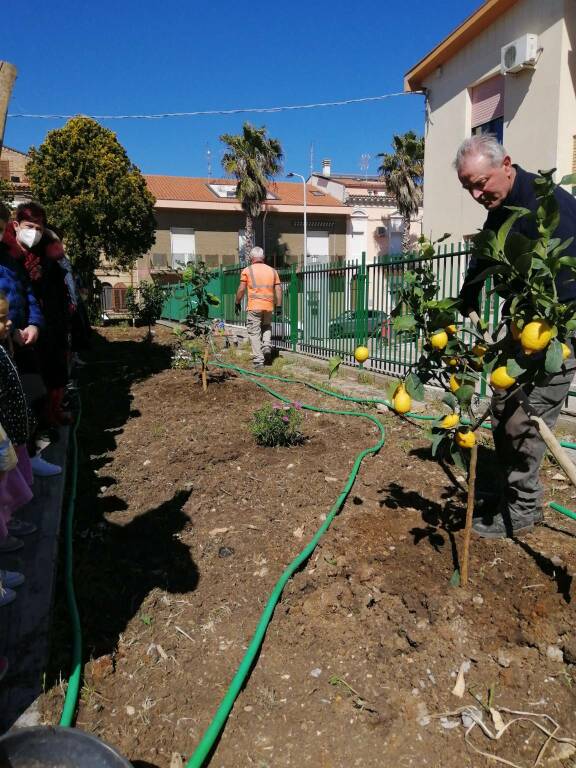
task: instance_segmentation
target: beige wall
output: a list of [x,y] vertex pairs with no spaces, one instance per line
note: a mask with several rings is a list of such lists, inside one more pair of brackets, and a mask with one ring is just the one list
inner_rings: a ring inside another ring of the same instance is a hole
[[26,179],[25,169],[29,158],[24,154],[3,146],[0,155],[0,177],[10,180],[13,176],[18,177],[20,183],[25,183]]
[[574,101],[574,80],[568,71],[568,62],[573,62],[573,56],[568,49],[569,41],[563,18],[564,7],[573,4],[573,0],[521,0],[425,81],[429,96],[429,118],[427,122],[424,176],[424,233],[435,238],[448,231],[455,242],[481,228],[486,212],[460,188],[452,163],[457,148],[462,140],[471,134],[470,87],[499,72],[501,47],[527,33],[538,34],[538,46],[543,48],[536,69],[505,76],[504,118],[504,143],[514,161],[531,171],[558,167],[557,179],[571,170],[571,153],[572,135],[576,133],[576,107]]

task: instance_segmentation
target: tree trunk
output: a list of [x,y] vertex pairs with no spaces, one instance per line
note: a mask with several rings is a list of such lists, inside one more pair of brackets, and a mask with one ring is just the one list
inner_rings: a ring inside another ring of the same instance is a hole
[[403,222],[402,247],[402,253],[409,253],[411,249],[411,245],[410,241],[411,237],[411,219],[410,215],[405,215]]
[[251,250],[254,246],[254,230],[253,219],[250,213],[246,213],[246,218],[245,239],[244,248],[244,252],[243,256],[245,264],[248,264],[248,257]]
[[17,75],[17,71],[15,66],[5,61],[0,61],[0,152],[2,148],[6,116],[14,82]]

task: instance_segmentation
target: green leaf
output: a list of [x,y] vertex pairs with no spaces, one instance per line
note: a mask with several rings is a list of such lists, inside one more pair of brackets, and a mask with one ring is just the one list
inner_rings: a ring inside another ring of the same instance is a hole
[[423,401],[425,397],[424,386],[419,376],[416,373],[412,372],[405,378],[405,383],[406,389],[409,395],[416,400]]
[[432,437],[432,443],[431,452],[432,458],[436,456],[438,449],[447,435],[444,431],[444,433],[435,433]]
[[328,364],[328,371],[329,375],[328,376],[329,380],[338,373],[341,363],[342,365],[343,359],[339,356],[334,356],[329,359]]
[[550,343],[547,349],[545,361],[545,369],[548,374],[553,374],[557,373],[562,369],[563,361],[563,357],[561,343],[555,338]]
[[393,330],[397,332],[414,331],[416,328],[416,320],[413,314],[408,314],[400,317],[395,317],[393,321]]
[[399,382],[392,382],[388,385],[387,390],[388,400],[392,403],[395,393],[399,385]]
[[450,455],[452,460],[457,468],[464,472],[468,471],[467,470],[466,463],[463,457],[462,453],[460,449],[455,442],[451,443]]
[[485,281],[485,279],[495,273],[500,273],[503,269],[503,265],[499,264],[488,267],[471,280],[466,283],[469,285]]
[[570,174],[563,176],[559,183],[559,185],[563,186],[576,185],[576,173],[572,173],[574,174]]
[[509,358],[506,363],[506,370],[509,375],[514,378],[517,378],[526,372],[526,369],[521,367],[518,363],[514,358]]
[[215,295],[211,293],[207,292],[206,296],[207,296],[208,303],[213,306],[218,306],[220,303],[220,299]]
[[576,257],[568,256],[569,255],[561,257],[558,261],[558,264],[565,267],[569,267],[576,270]]
[[521,212],[523,216],[524,215],[528,215],[531,214],[531,210],[527,208],[519,206],[509,206],[511,205],[505,206],[507,210],[509,210],[515,212]]
[[500,249],[503,249],[511,229],[517,220],[527,214],[525,209],[515,209],[500,228],[497,234],[497,239]]
[[470,405],[475,392],[475,387],[468,384],[464,384],[458,388],[454,394],[458,401],[461,406],[466,406]]
[[448,392],[443,395],[442,402],[453,410],[456,408],[458,401],[454,394]]
[[459,587],[460,585],[461,578],[459,569],[455,569],[450,579],[450,586],[455,587]]

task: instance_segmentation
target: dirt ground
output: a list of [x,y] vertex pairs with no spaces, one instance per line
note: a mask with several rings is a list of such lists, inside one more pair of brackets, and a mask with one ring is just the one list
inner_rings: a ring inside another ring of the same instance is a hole
[[[191,372],[169,369],[171,334],[159,327],[154,345],[142,343],[142,329],[100,329],[82,377],[83,420],[78,434],[81,448],[76,528],[76,581],[87,663],[77,725],[110,742],[138,768],[169,768],[174,752],[186,759],[192,754],[235,673],[276,580],[321,524],[342,489],[357,452],[377,441],[377,430],[366,419],[306,413],[304,445],[287,449],[258,448],[246,428],[252,413],[271,396],[239,377],[217,374],[204,395]],[[365,460],[345,506],[306,565],[286,587],[249,680],[238,699],[209,765],[219,768],[301,766],[323,768],[428,766],[432,768],[496,765],[467,746],[461,718],[439,716],[475,704],[493,731],[492,719],[483,709],[491,690],[494,706],[549,715],[561,725],[560,737],[576,737],[575,522],[547,510],[545,524],[518,541],[472,540],[469,589],[450,586],[461,548],[466,486],[460,472],[447,472],[433,459],[420,426],[383,414],[388,436],[383,451]],[[467,738],[478,748],[510,761],[509,765],[533,766],[546,737],[530,724],[520,721],[495,742],[475,727]],[[69,629],[60,595],[55,616],[53,652],[42,709],[46,723],[58,721],[69,664]],[[543,469],[548,497],[574,507],[574,495],[548,462]],[[571,745],[550,742],[539,765],[576,766]],[[337,409],[336,401],[294,385],[275,385],[290,398]],[[484,484],[494,483],[492,454],[488,447],[480,452]],[[463,661],[467,691],[461,699],[451,693]]]

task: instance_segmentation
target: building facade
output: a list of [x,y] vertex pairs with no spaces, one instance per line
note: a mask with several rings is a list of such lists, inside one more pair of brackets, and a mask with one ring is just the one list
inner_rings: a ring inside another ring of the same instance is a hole
[[13,206],[16,207],[19,203],[27,201],[31,199],[31,195],[29,183],[26,174],[26,165],[29,158],[27,154],[18,150],[3,145],[0,154],[0,178],[11,183],[14,191],[14,197]]
[[[122,289],[130,285],[137,287],[141,281],[172,282],[179,279],[178,272],[191,262],[202,261],[212,268],[239,265],[244,249],[246,217],[236,196],[236,182],[230,179],[161,176],[147,175],[146,180],[150,191],[156,199],[155,214],[157,223],[155,244],[148,253],[138,260],[132,273],[116,272],[104,263],[96,275],[105,287]],[[304,184],[276,181],[270,184],[262,213],[254,222],[255,243],[264,248],[268,263],[278,268],[304,264]],[[340,200],[310,185],[306,185],[307,264],[342,262],[346,257],[348,219],[351,211]]]
[[[376,263],[391,254],[398,254],[402,252],[403,218],[398,212],[394,198],[388,193],[385,182],[378,176],[365,176],[350,174],[332,174],[330,161],[324,159],[322,173],[313,173],[308,182],[338,199],[350,209],[350,217],[348,221],[346,237],[346,252],[348,260],[360,260],[362,253],[366,254],[367,263]],[[422,210],[411,221],[411,240],[414,247],[422,231]]]
[[568,0],[486,0],[480,8],[405,75],[405,91],[425,90],[427,111],[424,177],[424,233],[437,237],[448,231],[455,242],[474,234],[483,222],[486,214],[459,185],[452,163],[457,149],[462,140],[475,133],[494,133],[501,138],[513,161],[531,171],[557,168],[557,179],[576,170],[576,97],[574,60],[576,40],[576,2]]

